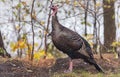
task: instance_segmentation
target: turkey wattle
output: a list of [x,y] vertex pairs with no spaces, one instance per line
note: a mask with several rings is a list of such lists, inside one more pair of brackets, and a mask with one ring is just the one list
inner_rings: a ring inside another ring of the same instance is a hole
[[[94,59],[91,48],[89,43],[77,33],[67,28],[60,24],[57,18],[57,16],[58,6],[51,5],[53,6],[49,7],[51,8],[53,12],[52,15],[52,30],[51,35],[53,43],[57,49],[58,49],[69,56],[71,60],[70,59],[69,67],[68,71],[71,72],[73,68],[73,64],[72,60],[75,59],[81,58],[82,59],[86,62],[90,64],[95,66],[96,69],[100,72],[104,72],[102,68],[98,65]],[[82,48],[84,45],[84,50],[82,50]]]

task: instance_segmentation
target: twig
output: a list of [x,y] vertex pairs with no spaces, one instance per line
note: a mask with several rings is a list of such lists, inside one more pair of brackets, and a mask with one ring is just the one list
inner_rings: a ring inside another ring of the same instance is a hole
[[33,38],[32,47],[31,58],[31,62],[33,60],[34,56],[34,37],[35,35],[34,30],[33,17],[32,13],[33,13],[34,4],[35,0],[33,0],[32,4],[31,13],[31,19],[32,31],[33,35],[32,40]]
[[[48,45],[47,44],[47,35],[50,22],[51,13],[51,9],[50,9],[48,18],[47,23],[47,28],[45,30],[45,37],[44,41],[45,45],[45,49],[43,50],[45,50],[45,54],[44,59],[46,58]],[[50,0],[51,4],[49,5],[52,6],[52,4],[53,0]]]

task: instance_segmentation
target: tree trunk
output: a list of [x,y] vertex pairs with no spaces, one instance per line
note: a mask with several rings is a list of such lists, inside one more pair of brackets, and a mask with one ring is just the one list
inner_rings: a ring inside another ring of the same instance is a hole
[[94,20],[93,33],[94,38],[93,43],[94,41],[93,45],[93,49],[94,49],[96,53],[98,53],[97,50],[97,28],[96,24],[97,26],[96,19],[97,21],[96,14],[97,16],[96,9],[96,0],[92,0],[94,1],[94,11],[95,9],[94,15],[94,17],[95,15]]
[[1,52],[0,50],[0,56],[5,57],[6,57],[10,58],[11,56],[6,50],[4,46],[3,40],[2,37],[1,30],[0,32],[0,48]]
[[85,36],[87,36],[87,19],[88,13],[87,13],[89,6],[89,1],[86,2],[85,0],[86,7],[85,10],[85,18],[84,16],[85,24]]
[[103,6],[104,14],[104,44],[105,48],[110,50],[112,48],[111,45],[113,41],[114,43],[116,36],[116,30],[115,21],[115,17],[114,4],[114,0],[108,0],[110,1],[106,0],[103,0],[104,8]]

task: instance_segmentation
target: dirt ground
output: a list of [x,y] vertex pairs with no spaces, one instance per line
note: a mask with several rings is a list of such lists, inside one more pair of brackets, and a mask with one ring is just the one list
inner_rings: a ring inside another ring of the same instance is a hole
[[[16,59],[7,59],[1,58],[0,61],[0,77],[52,77],[53,74],[57,72],[58,73],[63,73],[65,72],[62,72],[68,68],[69,58],[60,58],[56,60],[52,59],[39,60],[39,61],[40,62],[36,61],[31,62],[24,59],[20,60]],[[100,59],[97,54],[96,56],[95,54],[95,58],[98,64],[104,69],[106,73],[119,73],[120,71],[120,61],[119,59],[115,59],[114,55],[112,54],[105,54],[103,55],[104,59]],[[76,59],[78,60],[74,60],[74,69],[73,71],[77,70],[84,71],[82,70],[90,72],[94,74],[94,73],[98,73],[94,67],[86,63],[80,59]]]

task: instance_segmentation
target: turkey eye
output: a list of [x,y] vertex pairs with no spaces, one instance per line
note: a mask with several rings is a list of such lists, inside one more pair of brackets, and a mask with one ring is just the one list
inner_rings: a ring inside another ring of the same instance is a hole
[[54,8],[54,5],[52,5],[52,8]]

